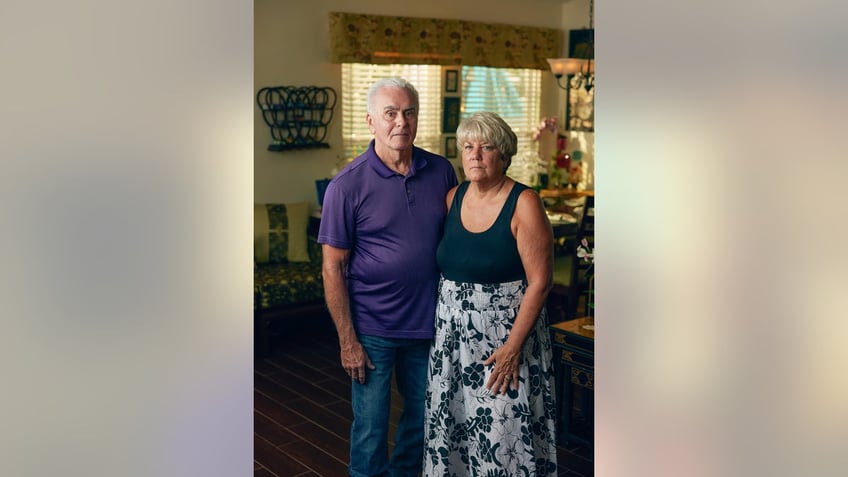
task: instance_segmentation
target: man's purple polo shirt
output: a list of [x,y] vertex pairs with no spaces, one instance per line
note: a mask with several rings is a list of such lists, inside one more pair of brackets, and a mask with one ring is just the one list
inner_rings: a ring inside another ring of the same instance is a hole
[[437,295],[438,273],[435,256],[446,212],[446,192],[458,182],[453,167],[447,159],[415,147],[409,173],[404,177],[389,169],[375,154],[373,139],[367,151],[355,159],[329,183],[324,197],[318,242],[351,251],[347,277],[352,319],[358,332],[388,338],[431,339],[434,334],[434,318]]

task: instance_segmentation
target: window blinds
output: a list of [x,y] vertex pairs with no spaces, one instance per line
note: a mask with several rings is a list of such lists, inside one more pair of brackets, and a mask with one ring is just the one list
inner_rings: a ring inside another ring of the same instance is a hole
[[521,157],[528,153],[535,154],[537,150],[537,144],[532,141],[532,135],[540,120],[541,75],[540,70],[495,68],[472,66],[463,66],[462,71],[462,117],[465,118],[478,111],[488,111],[497,113],[508,123],[518,137],[518,151],[515,157]]

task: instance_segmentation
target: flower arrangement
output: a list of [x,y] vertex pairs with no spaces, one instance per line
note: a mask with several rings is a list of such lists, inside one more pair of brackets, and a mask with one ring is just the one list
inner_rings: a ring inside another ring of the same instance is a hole
[[558,121],[556,117],[551,117],[547,118],[543,118],[543,119],[537,129],[534,133],[532,137],[533,141],[539,141],[545,131],[551,132],[555,134],[558,132],[558,128],[557,123]]
[[537,171],[534,176],[534,184],[538,190],[542,188],[551,187],[559,184],[562,178],[561,174],[557,169],[555,161],[556,155],[551,153],[559,136],[558,121],[557,117],[547,117],[542,120],[532,134],[532,140],[539,143]]
[[583,152],[577,148],[569,153],[569,137],[564,133],[559,133],[557,117],[549,117],[542,120],[532,134],[532,140],[539,143],[539,172],[542,177],[540,187],[560,188],[565,185],[576,189],[583,176],[582,158]]

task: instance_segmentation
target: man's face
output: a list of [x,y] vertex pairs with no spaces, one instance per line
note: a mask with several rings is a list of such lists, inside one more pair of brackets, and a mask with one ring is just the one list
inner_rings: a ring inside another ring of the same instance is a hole
[[366,118],[370,130],[374,135],[376,145],[395,150],[406,150],[412,147],[417,132],[418,106],[411,95],[406,89],[397,87],[389,87],[378,90],[373,97],[372,112],[367,114]]

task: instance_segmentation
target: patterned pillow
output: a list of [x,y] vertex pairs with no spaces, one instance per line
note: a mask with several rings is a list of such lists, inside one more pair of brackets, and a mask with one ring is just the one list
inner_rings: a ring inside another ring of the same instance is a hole
[[267,263],[306,262],[310,260],[307,244],[307,227],[309,215],[309,202],[286,204],[254,204],[254,254],[257,263]]

